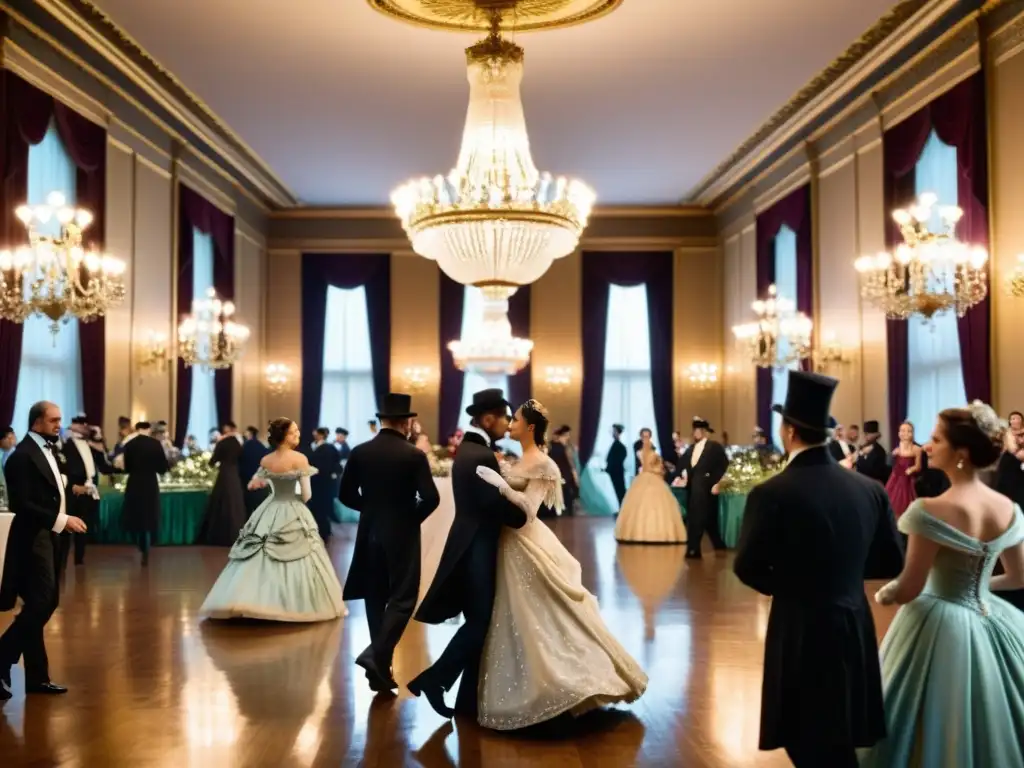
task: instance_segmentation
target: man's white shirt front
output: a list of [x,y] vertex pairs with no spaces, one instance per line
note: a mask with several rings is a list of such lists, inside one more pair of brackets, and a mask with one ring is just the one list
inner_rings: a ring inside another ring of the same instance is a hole
[[30,432],[29,437],[38,445],[51,469],[60,493],[60,506],[56,521],[52,529],[56,533],[61,533],[65,528],[67,521],[65,491],[65,479],[60,471],[54,451],[50,449],[45,439],[36,433]]

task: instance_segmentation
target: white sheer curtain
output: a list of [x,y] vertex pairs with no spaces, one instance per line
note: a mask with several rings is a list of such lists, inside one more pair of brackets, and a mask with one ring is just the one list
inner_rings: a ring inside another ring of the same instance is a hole
[[[466,371],[464,375],[463,392],[458,427],[464,430],[469,426],[470,418],[464,410],[472,403],[473,394],[482,390],[492,388],[500,388],[508,397],[508,377],[504,375],[484,374],[477,371]],[[478,325],[483,321],[484,299],[481,289],[474,286],[465,286],[463,316],[460,338],[466,337],[474,325]],[[506,452],[521,453],[517,443],[509,438],[497,442]]]
[[[908,408],[907,419],[913,423],[919,437],[929,434],[939,411],[949,407],[961,406],[966,403],[966,395],[963,381],[956,314],[952,312],[945,312],[935,317],[930,324],[915,318],[908,320]],[[931,226],[934,232],[942,225],[938,215],[938,207],[948,205],[957,205],[958,198],[956,149],[942,142],[933,130],[916,167],[916,194],[931,192],[939,198]]]
[[[191,370],[192,385],[187,434],[195,436],[202,447],[207,445],[210,431],[219,428],[215,394],[214,373],[199,366],[193,366]],[[193,228],[193,299],[204,299],[213,284],[214,258],[214,249],[212,236]],[[200,348],[200,354],[205,356],[208,351]]]
[[[778,296],[795,303],[797,294],[797,248],[796,233],[784,224],[775,238],[774,250],[775,283]],[[772,372],[772,404],[783,404],[787,395],[789,370],[799,370],[799,363],[793,362],[786,368],[774,368]],[[782,421],[779,414],[772,412],[771,432],[775,446],[782,445],[780,430]],[[778,346],[780,356],[787,355],[789,345],[785,339],[780,339]]]
[[[616,422],[625,426],[623,441],[630,453],[641,429],[646,428],[652,430],[654,446],[660,445],[655,422],[650,355],[647,290],[645,285],[627,287],[612,285],[609,289],[604,384],[598,431],[591,464],[603,468],[605,457],[612,441],[611,428]],[[634,470],[634,461],[626,459],[627,474]]]
[[367,423],[375,418],[376,404],[366,295],[364,287],[345,289],[328,287],[325,324],[323,370],[323,385],[318,424],[333,430],[339,426],[349,430],[349,443],[355,445],[372,437]]
[[[51,320],[34,314],[24,322],[22,352],[14,414],[14,426],[21,433],[27,429],[28,413],[32,404],[41,400],[51,400],[61,408],[65,424],[83,408],[78,320],[72,318],[66,324],[62,323],[56,337],[51,334]],[[74,204],[76,197],[76,168],[60,137],[52,121],[42,142],[30,147],[28,158],[28,204],[44,204],[51,192],[61,192],[69,204]],[[59,235],[59,224],[52,218],[48,225],[40,227],[41,232],[51,235]]]

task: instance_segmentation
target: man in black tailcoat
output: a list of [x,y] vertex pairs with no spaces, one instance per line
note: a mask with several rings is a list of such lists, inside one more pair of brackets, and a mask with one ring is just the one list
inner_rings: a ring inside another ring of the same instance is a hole
[[320,427],[314,432],[315,440],[311,447],[309,458],[311,466],[317,469],[317,473],[310,478],[311,497],[307,505],[317,524],[321,538],[327,544],[332,534],[332,519],[334,515],[334,500],[339,497],[342,469],[337,450],[327,440],[329,433],[328,428]]
[[[111,474],[113,470],[103,452],[90,443],[91,429],[85,415],[78,415],[71,420],[71,432],[61,447],[68,492],[67,503],[69,513],[84,520],[87,526],[93,526],[99,505],[99,497],[97,487],[99,473]],[[75,565],[83,565],[86,548],[86,534],[73,534],[65,530],[60,536],[60,545],[58,553],[58,576],[63,575],[73,542]]]
[[246,430],[241,454],[238,465],[240,478],[245,491],[245,503],[247,515],[251,515],[266,498],[269,494],[269,487],[261,487],[250,490],[248,486],[258,470],[262,459],[268,454],[270,449],[260,440],[260,431],[254,426],[249,426]]
[[881,436],[878,421],[871,420],[863,423],[864,442],[854,457],[854,467],[857,472],[878,482],[884,486],[887,482],[891,471],[886,450],[878,443]]
[[[479,668],[494,601],[498,545],[502,525],[520,529],[527,521],[525,512],[476,474],[481,465],[500,472],[491,444],[505,435],[509,425],[509,404],[500,389],[489,389],[474,394],[472,404],[466,409],[472,420],[459,447],[452,469],[455,516],[435,577],[416,614],[417,620],[435,625],[462,613],[466,619],[435,663],[407,685],[414,695],[425,694],[432,707],[443,717],[451,717],[454,712],[475,718],[478,707]],[[454,711],[445,704],[443,694],[453,686],[461,675],[462,679]]]
[[152,434],[152,425],[148,422],[137,422],[135,426],[135,432],[125,440],[123,451],[115,463],[119,462],[124,472],[128,474],[122,508],[122,528],[136,537],[143,567],[148,565],[150,548],[159,530],[162,515],[160,496],[160,476],[170,472],[168,457],[163,445]]
[[864,587],[864,579],[892,578],[902,571],[903,549],[888,498],[882,485],[839,466],[830,455],[826,442],[830,407],[837,380],[816,374],[791,370],[785,406],[773,406],[782,416],[781,435],[790,460],[783,472],[755,487],[748,496],[734,570],[739,579],[760,593],[773,597],[766,639],[761,711],[760,750],[785,749],[796,768],[854,768],[857,764],[855,749],[875,744],[886,735],[876,631]]
[[5,554],[3,577],[0,581],[0,611],[14,610],[18,596],[23,600],[22,609],[0,639],[0,702],[11,698],[11,667],[24,657],[26,694],[66,694],[67,688],[51,683],[43,630],[58,605],[58,572],[56,560],[59,534],[65,530],[78,534],[86,533],[86,525],[80,518],[68,514],[66,479],[57,442],[60,432],[61,412],[55,404],[45,401],[34,404],[29,411],[29,432],[6,461],[5,468],[10,511],[14,513]]
[[687,538],[686,559],[700,559],[703,536],[706,530],[716,551],[726,550],[726,546],[720,532],[718,504],[718,485],[729,466],[729,460],[723,445],[708,438],[715,433],[708,422],[699,416],[692,420],[692,443],[680,459],[677,472],[688,491],[686,516]]
[[410,420],[418,415],[411,411],[411,396],[394,393],[385,395],[378,415],[382,428],[374,438],[352,449],[341,480],[340,501],[360,514],[355,546],[343,595],[345,600],[364,600],[371,643],[355,660],[365,670],[371,688],[378,692],[398,688],[391,672],[394,650],[414,611],[419,591],[420,567],[420,525],[438,506],[440,498],[425,454],[407,441]]
[[625,462],[627,458],[627,449],[620,439],[625,428],[620,424],[615,424],[612,428],[613,440],[606,457],[606,471],[613,486],[620,508],[626,493],[625,472]]

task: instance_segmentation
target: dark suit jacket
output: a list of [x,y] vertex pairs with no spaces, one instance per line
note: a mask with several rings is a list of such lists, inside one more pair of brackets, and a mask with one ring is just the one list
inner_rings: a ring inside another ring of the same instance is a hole
[[576,470],[570,457],[566,446],[559,442],[553,442],[550,447],[549,452],[550,458],[554,461],[560,472],[565,486],[568,487],[573,494],[578,494],[578,487],[575,479],[576,475]]
[[[350,454],[341,482],[340,497],[342,504],[360,512],[355,546],[344,590],[344,600],[366,599],[374,586],[368,581],[378,573],[370,560],[375,556],[373,544],[379,544],[386,555],[399,554],[407,558],[409,567],[419,567],[418,550],[421,524],[438,506],[440,498],[425,454],[410,443],[398,432],[384,428],[371,440],[355,447]],[[388,556],[389,576],[394,563],[393,556]]]
[[624,476],[625,471],[624,467],[627,456],[626,446],[618,439],[614,439],[609,449],[606,459],[606,470],[607,474],[621,477]]
[[[843,446],[841,442],[836,440],[831,440],[828,444],[828,449],[830,454],[837,462],[843,460],[846,456],[843,450]],[[849,448],[852,454],[856,452],[856,447],[848,443],[845,443]]]
[[803,450],[780,474],[754,488],[748,497],[733,570],[746,585],[773,598],[765,646],[765,662],[762,695],[760,748],[766,750],[801,744],[869,746],[885,736],[885,726],[876,634],[863,580],[897,576],[902,568],[903,550],[892,510],[883,486],[837,465],[824,446]]
[[729,466],[729,460],[724,447],[719,443],[708,438],[695,466],[693,462],[694,445],[689,446],[680,458],[677,465],[676,475],[681,475],[684,470],[687,474],[687,486],[692,497],[693,493],[710,493],[712,487],[721,480]]
[[478,537],[496,546],[503,525],[519,529],[528,522],[525,512],[507,499],[496,488],[477,476],[476,469],[480,466],[488,467],[496,472],[500,471],[494,453],[481,436],[469,431],[462,441],[452,467],[452,479],[455,504],[455,517],[435,577],[416,614],[417,621],[436,624],[462,614],[465,596],[460,584],[467,578],[472,578],[460,566],[465,553]]
[[127,531],[135,533],[154,533],[159,530],[160,516],[160,501],[159,476],[165,474],[170,470],[166,454],[160,442],[151,436],[141,434],[136,436],[125,445],[123,453],[125,471],[128,475],[122,512],[122,527]]
[[247,439],[242,446],[241,456],[238,461],[238,469],[243,485],[247,485],[259,469],[261,460],[269,453],[269,449],[262,443],[258,440],[252,439]]
[[[0,587],[0,612],[14,609],[17,597],[27,585],[23,582],[31,572],[31,560],[35,539],[40,536],[56,538],[52,531],[60,511],[60,490],[43,450],[27,435],[10,456],[4,466],[10,511],[14,513],[6,549],[2,583]],[[57,461],[62,474],[65,472],[63,462]]]
[[855,466],[857,472],[878,482],[884,486],[887,482],[891,472],[886,451],[879,443],[875,443],[873,448],[865,455],[858,456]]

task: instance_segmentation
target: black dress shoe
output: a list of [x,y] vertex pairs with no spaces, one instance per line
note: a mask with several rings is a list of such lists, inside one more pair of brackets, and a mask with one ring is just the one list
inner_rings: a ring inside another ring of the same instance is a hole
[[394,690],[398,688],[398,684],[393,678],[389,671],[387,678],[382,674],[372,657],[370,647],[356,658],[355,663],[364,669],[366,673],[367,680],[371,689],[378,693]]
[[26,694],[34,694],[57,695],[65,694],[69,691],[66,687],[49,682],[27,685],[26,683]]
[[451,707],[448,707],[444,700],[444,689],[441,685],[432,684],[428,681],[424,681],[421,675],[408,683],[408,689],[413,695],[418,697],[423,694],[430,705],[438,715],[446,719],[450,719],[454,716],[455,712]]
[[699,552],[687,552],[685,555],[685,559],[702,559],[702,554]]

